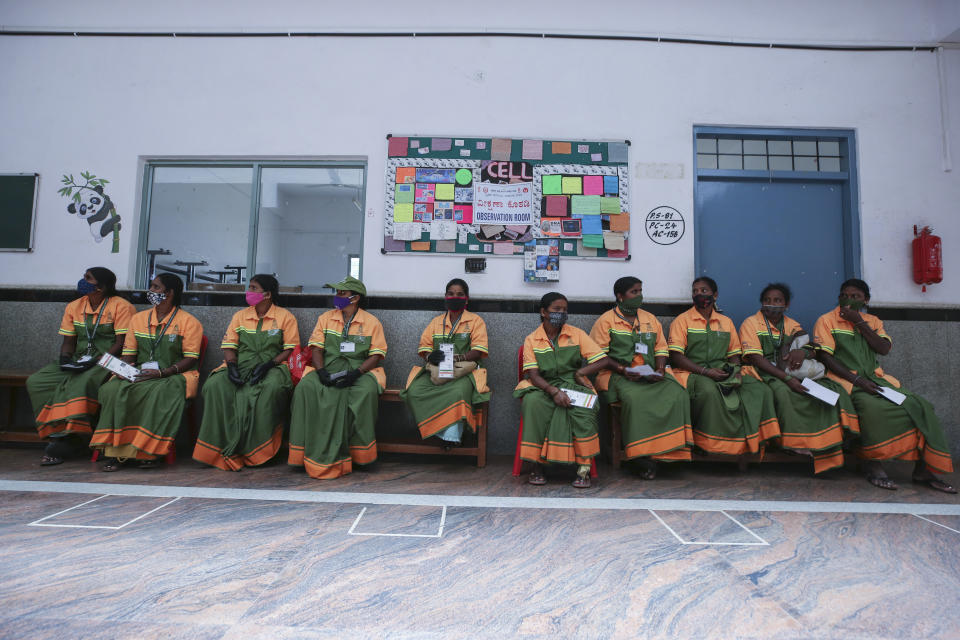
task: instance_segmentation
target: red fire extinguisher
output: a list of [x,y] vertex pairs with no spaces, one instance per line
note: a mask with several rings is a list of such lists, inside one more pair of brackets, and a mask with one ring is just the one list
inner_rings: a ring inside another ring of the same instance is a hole
[[912,242],[913,258],[913,278],[916,283],[924,285],[921,291],[926,291],[926,284],[941,283],[943,274],[942,259],[941,238],[932,234],[929,226],[923,227],[918,233],[916,224],[914,227],[915,238]]

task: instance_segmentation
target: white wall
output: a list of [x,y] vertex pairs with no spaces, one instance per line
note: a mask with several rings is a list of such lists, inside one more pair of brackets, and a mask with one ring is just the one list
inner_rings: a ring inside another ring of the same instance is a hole
[[[0,285],[69,285],[87,267],[98,263],[116,270],[122,284],[132,282],[140,201],[140,159],[161,156],[365,156],[369,165],[363,277],[372,293],[407,295],[436,294],[450,276],[462,273],[462,257],[381,255],[386,133],[631,140],[632,206],[636,231],[647,211],[663,203],[679,209],[688,221],[688,232],[678,244],[664,248],[634,232],[631,263],[566,260],[560,289],[574,298],[607,298],[611,280],[630,272],[645,279],[645,296],[654,301],[686,300],[693,271],[692,128],[695,124],[849,128],[857,130],[864,277],[875,286],[874,304],[958,305],[960,288],[952,258],[960,241],[958,170],[945,172],[936,55],[928,52],[834,52],[718,47],[634,42],[488,38],[290,38],[248,39],[0,37],[0,171],[38,171],[41,175],[36,251],[31,254],[0,254]],[[229,4],[230,24],[249,30],[298,27],[516,29],[657,32],[713,37],[803,41],[929,42],[936,32],[930,16],[944,14],[941,4],[861,1],[797,3],[680,3],[578,3],[500,4],[488,19],[473,4],[425,3],[429,8],[412,16],[407,5],[379,2],[362,4],[254,3],[157,3],[146,6],[115,2],[7,3],[0,8],[3,27],[224,29],[222,9]],[[85,224],[66,213],[67,200],[56,195],[60,175],[88,169],[111,180],[108,191],[123,219],[120,255],[92,242]],[[932,225],[945,242],[945,281],[924,293],[911,281],[909,243],[913,223]],[[520,283],[518,260],[490,259],[486,274],[470,278],[476,296],[533,297],[543,290]],[[955,162],[960,163],[960,50],[946,50],[950,144]],[[545,79],[562,75],[598,92],[573,87],[556,99],[546,99]],[[638,179],[646,163],[667,163],[683,171],[680,179]],[[614,88],[615,101],[599,99],[602,88]]]

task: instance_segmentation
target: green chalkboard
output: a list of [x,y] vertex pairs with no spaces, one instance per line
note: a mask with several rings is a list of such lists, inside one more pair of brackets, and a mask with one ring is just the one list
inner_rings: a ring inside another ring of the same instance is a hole
[[33,174],[0,175],[0,251],[32,251],[35,205],[35,198],[38,175]]

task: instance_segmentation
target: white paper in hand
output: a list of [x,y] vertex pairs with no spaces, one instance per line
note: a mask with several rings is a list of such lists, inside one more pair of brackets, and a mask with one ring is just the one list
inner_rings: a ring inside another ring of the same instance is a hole
[[647,376],[651,375],[660,376],[653,368],[646,364],[642,364],[634,367],[629,367],[625,369],[626,372],[631,374],[643,376]]
[[808,378],[804,378],[801,384],[806,389],[808,394],[832,406],[836,406],[839,398],[839,394],[831,390]]
[[109,354],[104,354],[98,362],[100,366],[129,381],[133,382],[140,372],[136,367],[125,362]]
[[560,390],[566,394],[570,400],[572,405],[575,406],[589,409],[593,407],[597,399],[596,395],[560,387],[562,388]]
[[892,402],[898,405],[902,405],[906,398],[904,394],[892,388],[880,386],[878,390],[881,395]]

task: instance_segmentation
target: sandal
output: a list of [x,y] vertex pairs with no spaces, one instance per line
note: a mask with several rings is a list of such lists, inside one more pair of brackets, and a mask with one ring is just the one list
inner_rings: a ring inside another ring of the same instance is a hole
[[640,468],[635,472],[638,477],[643,480],[654,480],[657,475],[656,462],[649,459],[641,459],[636,463]]
[[940,480],[931,474],[930,477],[916,476],[915,474],[912,478],[912,482],[918,484],[925,484],[932,489],[950,494],[956,494],[958,493],[956,488],[949,484]]
[[105,462],[105,463],[101,468],[102,471],[107,472],[114,472],[119,470],[122,466],[121,462],[115,458],[111,458]]
[[898,486],[894,481],[887,476],[883,475],[868,475],[867,480],[876,487],[888,490],[897,490]]
[[40,460],[40,466],[50,466],[62,464],[64,461],[62,458],[54,456],[47,455],[43,455]]
[[576,488],[591,488],[591,480],[589,475],[581,476],[578,475],[573,482],[572,486]]
[[542,472],[533,471],[529,474],[528,479],[528,484],[534,485],[538,486],[546,484],[546,479]]

